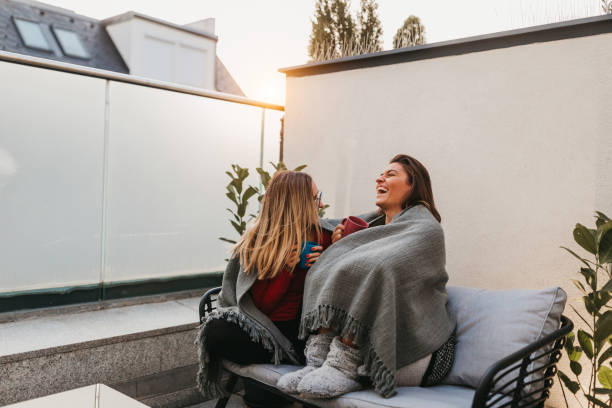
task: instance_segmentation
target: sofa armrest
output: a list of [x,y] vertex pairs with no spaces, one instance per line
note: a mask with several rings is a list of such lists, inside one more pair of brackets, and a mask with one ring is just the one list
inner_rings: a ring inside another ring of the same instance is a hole
[[212,304],[216,301],[218,295],[221,290],[221,287],[216,287],[207,291],[202,297],[199,304],[199,315],[200,323],[202,323],[203,319],[214,310],[216,309],[216,304]]
[[552,333],[493,364],[485,373],[480,381],[473,399],[472,408],[481,408],[502,406],[541,407],[549,395],[549,390],[552,386],[554,377],[557,371],[556,365],[561,357],[561,350],[565,342],[565,336],[574,329],[573,322],[565,316],[561,316],[561,327]]

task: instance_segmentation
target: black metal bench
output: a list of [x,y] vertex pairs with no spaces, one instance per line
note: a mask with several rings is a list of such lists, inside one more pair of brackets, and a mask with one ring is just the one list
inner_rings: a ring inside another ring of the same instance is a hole
[[[544,403],[549,396],[557,370],[556,365],[561,357],[561,350],[565,342],[565,336],[574,328],[573,321],[562,315],[560,328],[550,334],[491,365],[481,378],[478,386],[475,391],[471,404],[472,408],[532,408],[544,407]],[[320,407],[315,400],[303,400],[297,396],[284,393],[273,386],[242,375],[234,370],[229,372],[230,376],[225,388],[230,394],[234,389],[238,378],[256,383],[260,387],[302,404],[306,407]],[[212,289],[205,293],[200,302],[199,308],[200,322],[210,313],[216,309],[216,297],[222,288],[218,287]],[[229,398],[225,397],[218,400],[215,408],[224,408]],[[324,405],[329,406],[329,402]]]

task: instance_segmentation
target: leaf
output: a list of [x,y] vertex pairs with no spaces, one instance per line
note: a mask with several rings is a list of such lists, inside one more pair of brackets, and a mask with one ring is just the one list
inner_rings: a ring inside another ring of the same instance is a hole
[[597,313],[596,306],[595,306],[593,294],[590,294],[586,296],[583,296],[583,301],[585,305],[585,307],[587,311],[590,315],[593,315]]
[[325,205],[319,209],[319,215],[318,213],[319,218],[324,218],[325,214],[325,210],[331,206],[327,204]]
[[607,310],[604,314],[600,316],[596,322],[595,326],[594,335],[594,339],[596,350],[600,350],[602,346],[609,337],[612,336],[612,311]]
[[235,189],[238,195],[240,195],[242,192],[242,184],[243,186],[242,180],[236,179],[235,179],[230,182],[230,183]]
[[227,242],[232,244],[236,244],[236,241],[229,239],[221,237],[219,237],[219,239],[225,242]]
[[572,279],[572,281],[577,288],[584,294],[586,294],[587,293],[585,288],[583,284],[577,280],[576,279]]
[[241,218],[236,214],[232,211],[229,211],[233,214],[232,215],[237,222],[240,222],[241,220]]
[[598,373],[598,379],[600,383],[604,388],[608,389],[612,389],[612,369],[611,369],[606,366],[603,366],[599,368]]
[[585,394],[585,396],[588,400],[592,402],[596,405],[605,408],[609,408],[609,406],[605,404],[605,403],[594,397],[589,395]]
[[577,376],[579,376],[580,375],[582,371],[582,367],[578,362],[572,361],[570,363],[570,367],[573,373]]
[[261,168],[256,168],[257,173],[261,176],[260,177],[261,182],[265,189],[268,185],[271,178],[270,174],[266,171]]
[[561,248],[566,250],[567,251],[582,262],[588,267],[590,267],[590,266],[585,259],[576,254],[575,252],[566,247],[561,246]]
[[605,305],[606,305],[611,298],[612,297],[610,293],[611,292],[607,292],[598,291],[594,292],[593,291],[594,298],[594,302],[597,308],[597,312]]
[[230,221],[236,231],[241,235],[242,235],[241,229],[239,223],[238,225],[235,221],[231,221],[230,219]]
[[307,167],[307,165],[301,165],[297,167],[292,171],[300,172],[298,171],[300,171]]
[[567,389],[574,394],[580,389],[580,387],[578,383],[569,379],[563,372],[559,370],[557,374]]
[[598,250],[599,262],[603,264],[608,263],[612,263],[612,221],[608,221],[598,229]]
[[612,395],[612,389],[602,388],[594,388],[595,395],[596,394],[603,394]]
[[244,216],[246,212],[247,205],[248,203],[243,201],[243,202],[238,205],[237,208],[237,213],[239,217],[244,217]]
[[287,168],[284,162],[280,161],[276,164],[275,164],[272,162],[269,163],[274,167],[276,171],[281,170],[287,170]]
[[594,315],[598,314],[600,309],[610,300],[611,296],[610,292],[603,292],[597,291],[589,294],[583,297],[584,304],[589,314]]
[[602,287],[600,291],[605,292],[611,292],[612,290],[612,279],[611,279]]
[[573,347],[575,336],[573,332],[569,332],[565,337],[566,341],[565,340],[564,348],[566,352],[568,355],[573,351],[574,347]]
[[580,347],[573,347],[573,349],[572,351],[568,353],[568,358],[573,362],[577,362],[580,360],[582,353]]
[[248,202],[249,199],[258,192],[257,189],[251,186],[249,186],[245,191],[242,197],[242,199],[243,203]]
[[598,211],[596,211],[596,225],[598,228],[602,225],[609,221],[611,219],[604,214]]
[[582,330],[578,330],[578,340],[581,347],[586,356],[590,359],[592,359],[593,355],[593,347],[592,342],[590,337],[586,332]]
[[232,191],[230,191],[226,193],[226,195],[230,200],[236,204],[237,204],[236,196],[234,192]]
[[611,357],[612,357],[612,347],[609,347],[604,353],[603,352],[599,358],[598,363],[600,365],[601,365],[608,359]]
[[578,223],[575,227],[573,233],[574,238],[576,242],[583,248],[594,255],[597,252],[595,238],[591,232],[584,226]]
[[595,271],[591,268],[590,267],[588,268],[581,268],[580,273],[584,276],[585,280],[587,283],[591,288],[591,289],[596,290],[597,282],[596,275]]

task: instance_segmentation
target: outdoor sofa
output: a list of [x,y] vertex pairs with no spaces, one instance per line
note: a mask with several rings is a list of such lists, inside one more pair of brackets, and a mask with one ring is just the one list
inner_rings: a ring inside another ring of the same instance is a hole
[[[563,315],[567,295],[560,287],[541,290],[514,290],[494,291],[453,286],[447,287],[450,307],[457,320],[457,340],[455,360],[450,373],[442,385],[430,387],[398,387],[396,395],[386,400],[370,389],[350,393],[334,399],[324,400],[302,399],[298,396],[285,394],[275,387],[278,378],[285,373],[296,370],[301,367],[289,365],[258,364],[242,366],[223,360],[223,367],[229,374],[225,389],[232,393],[238,379],[255,382],[262,387],[302,403],[305,407],[346,408],[426,408],[543,407],[557,371],[556,365],[560,358],[566,334],[573,329],[573,322]],[[200,321],[216,308],[216,297],[221,288],[213,288],[204,295],[200,303]],[[225,407],[228,398],[219,398],[216,408]]]

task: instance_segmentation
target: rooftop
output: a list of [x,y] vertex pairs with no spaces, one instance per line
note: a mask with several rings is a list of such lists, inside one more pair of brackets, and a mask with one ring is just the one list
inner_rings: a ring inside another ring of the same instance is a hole
[[0,0],[0,50],[22,54],[122,73],[129,73],[128,68],[105,29],[102,23],[92,18],[80,15],[68,10],[33,1],[13,0]]

